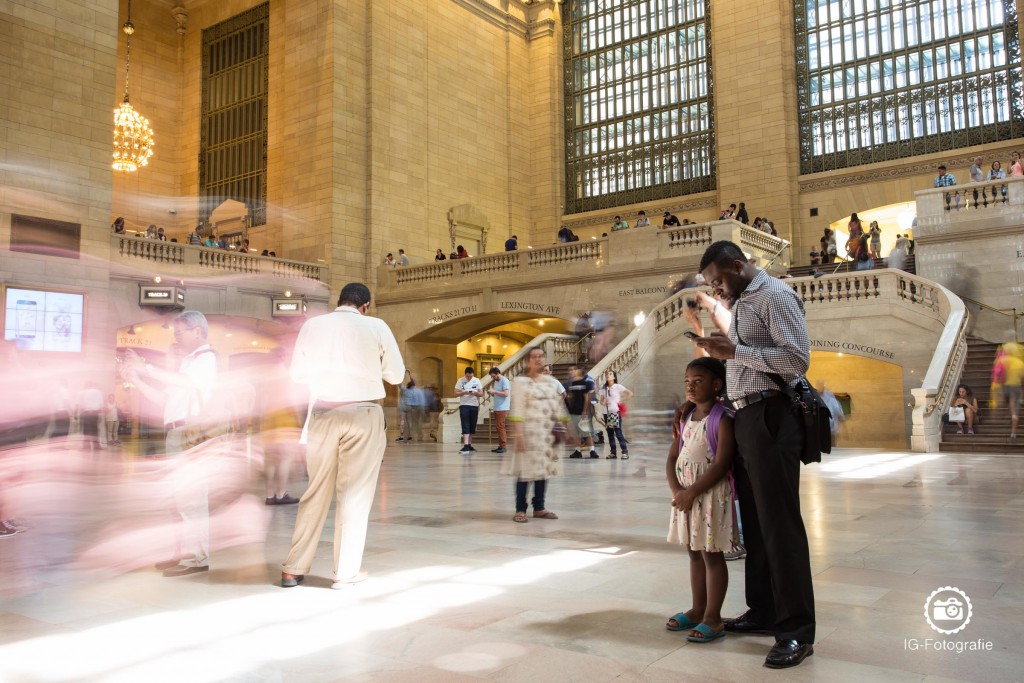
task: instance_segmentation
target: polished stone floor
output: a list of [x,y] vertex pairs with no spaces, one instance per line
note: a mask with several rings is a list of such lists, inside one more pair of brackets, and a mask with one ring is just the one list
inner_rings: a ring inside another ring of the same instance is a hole
[[[62,544],[70,568],[82,537],[111,520],[96,517],[103,501],[87,491],[56,505],[61,518],[77,520],[61,533],[23,517],[26,532],[0,542],[0,682],[47,681],[253,681],[684,681],[1012,681],[1024,679],[1024,459],[1014,457],[841,450],[803,471],[803,509],[811,544],[818,622],[816,654],[799,667],[781,672],[761,667],[771,639],[733,636],[708,644],[692,644],[663,628],[667,616],[690,604],[686,553],[665,541],[669,499],[662,472],[664,445],[651,444],[648,477],[634,476],[642,458],[627,461],[565,460],[563,476],[551,482],[548,503],[561,519],[512,523],[512,482],[499,474],[499,456],[484,451],[466,460],[452,446],[392,444],[388,450],[372,517],[364,566],[372,578],[354,588],[332,592],[328,579],[331,530],[329,525],[312,575],[297,589],[274,586],[290,535],[295,507],[249,507],[253,530],[266,525],[266,543],[245,543],[215,552],[210,573],[170,579],[149,568],[127,572],[85,573],[30,561]],[[939,635],[924,621],[923,604],[934,589],[956,585],[970,596],[973,615],[965,630],[954,636]],[[731,583],[725,614],[743,611],[743,561],[730,563]],[[981,642],[984,651],[935,651],[935,641]],[[33,545],[45,531],[47,546]]]

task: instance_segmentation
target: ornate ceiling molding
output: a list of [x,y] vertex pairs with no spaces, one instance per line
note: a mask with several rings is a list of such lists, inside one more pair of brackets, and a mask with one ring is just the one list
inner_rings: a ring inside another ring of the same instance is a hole
[[935,155],[928,161],[921,161],[920,157],[894,166],[889,161],[884,164],[865,166],[854,173],[831,172],[819,173],[808,179],[799,181],[799,189],[800,193],[871,183],[903,177],[935,173],[938,163],[945,163],[949,171],[968,170],[976,156],[982,156],[985,161],[986,171],[992,160],[998,159],[1003,163],[1004,171],[1008,166],[1011,151],[1019,151],[1020,145],[979,150],[967,154],[962,149],[955,155]]
[[491,24],[525,39],[530,35],[530,27],[525,18],[528,8],[521,2],[513,2],[508,4],[521,7],[521,16],[515,15],[509,12],[504,11],[487,0],[453,0],[454,4],[458,5]]

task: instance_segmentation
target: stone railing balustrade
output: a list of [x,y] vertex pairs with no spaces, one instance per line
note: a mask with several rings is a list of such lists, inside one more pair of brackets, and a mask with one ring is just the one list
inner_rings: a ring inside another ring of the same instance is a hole
[[[818,278],[808,277],[785,280],[803,301],[808,316],[820,307],[874,302],[880,299],[890,300],[944,324],[921,387],[912,390],[915,401],[912,417],[911,445],[914,451],[937,452],[941,431],[941,417],[951,401],[966,358],[966,308],[961,300],[945,288],[927,280],[898,270],[887,269],[825,276]],[[642,325],[634,329],[603,359],[591,371],[592,376],[599,377],[610,368],[619,372],[631,369],[645,355],[653,350],[659,338],[675,332],[675,325],[685,324],[686,299],[692,296],[694,290],[684,290],[669,297],[651,311]]]
[[923,190],[915,192],[918,224],[915,230],[915,238],[925,238],[941,232],[943,227],[962,222],[993,218],[1007,220],[1018,225],[1024,216],[1024,177],[1009,177],[1005,179]]
[[266,257],[232,251],[115,234],[111,236],[111,256],[128,262],[137,261],[149,262],[155,265],[171,265],[196,268],[201,274],[211,274],[224,272],[258,274],[263,274],[287,278],[302,278],[323,282],[327,280],[327,266],[320,264],[308,263],[272,257]]
[[535,283],[539,277],[556,277],[564,266],[601,262],[605,265],[634,265],[637,259],[651,258],[645,254],[637,257],[637,249],[648,248],[652,258],[668,258],[689,257],[698,260],[709,244],[719,240],[732,240],[753,255],[767,261],[781,253],[781,257],[776,259],[773,268],[782,269],[788,266],[787,241],[730,220],[682,226],[668,229],[645,228],[614,233],[608,237],[511,252],[502,252],[474,257],[399,268],[380,266],[379,281],[384,288],[401,290],[413,286],[448,283],[462,278],[489,277],[508,275],[528,278]]

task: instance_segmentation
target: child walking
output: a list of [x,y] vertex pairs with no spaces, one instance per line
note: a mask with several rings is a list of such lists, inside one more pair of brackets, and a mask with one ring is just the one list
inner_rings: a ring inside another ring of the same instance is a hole
[[671,631],[689,630],[687,641],[705,643],[726,636],[721,611],[728,585],[728,572],[723,552],[732,551],[738,542],[733,519],[734,512],[731,470],[736,449],[732,415],[718,399],[726,385],[725,365],[719,360],[704,356],[689,362],[685,376],[686,402],[677,410],[673,422],[673,443],[666,462],[666,477],[673,497],[668,540],[689,546],[692,605],[689,610],[677,613],[668,620],[666,628]]

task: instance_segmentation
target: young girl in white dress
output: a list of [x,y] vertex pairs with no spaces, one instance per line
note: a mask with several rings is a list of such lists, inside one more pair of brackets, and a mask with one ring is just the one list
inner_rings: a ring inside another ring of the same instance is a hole
[[733,521],[734,510],[731,471],[736,448],[732,415],[718,399],[725,386],[725,366],[720,360],[704,357],[693,360],[687,367],[685,379],[686,401],[677,411],[673,423],[673,443],[666,462],[666,476],[673,497],[668,540],[689,546],[692,605],[690,609],[676,614],[667,621],[666,628],[672,631],[690,630],[686,640],[697,643],[705,643],[726,636],[721,611],[728,585],[728,572],[723,553],[732,550],[738,542]]

